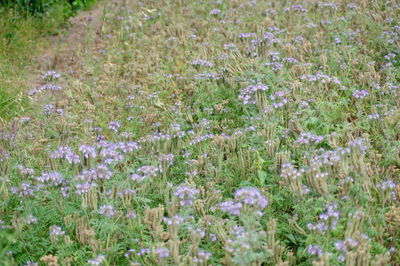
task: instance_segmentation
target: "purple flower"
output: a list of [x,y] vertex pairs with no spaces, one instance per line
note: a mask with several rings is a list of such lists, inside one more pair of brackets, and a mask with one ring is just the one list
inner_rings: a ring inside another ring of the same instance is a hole
[[104,142],[98,146],[102,146],[102,150],[100,151],[100,155],[103,159],[103,162],[106,164],[111,164],[115,163],[120,162],[124,159],[124,156],[118,151],[120,148],[119,146],[112,143]]
[[84,183],[78,183],[76,186],[76,193],[80,195],[85,194],[83,193],[87,193],[89,192],[91,188],[96,187],[96,184],[95,183],[91,183],[88,182]]
[[307,252],[311,255],[315,255],[319,256],[323,254],[323,250],[321,246],[317,245],[311,245],[307,246]]
[[191,206],[193,202],[193,201],[196,197],[196,196],[200,191],[197,189],[191,187],[186,184],[183,184],[176,188],[174,195],[179,198],[181,207],[182,206]]
[[105,260],[105,256],[100,254],[100,256],[99,254],[96,258],[88,260],[88,264],[91,265],[101,265],[104,260]]
[[191,63],[193,66],[197,66],[212,67],[214,66],[214,64],[206,60],[200,59],[198,59],[191,62]]
[[111,121],[109,124],[109,129],[113,131],[118,132],[118,131],[120,127],[120,123],[117,121]]
[[210,11],[210,15],[216,15],[221,13],[222,11],[219,9],[214,9]]
[[158,258],[162,259],[167,258],[170,256],[170,252],[168,248],[161,247],[163,248],[157,248],[155,251],[156,254]]
[[301,132],[300,135],[296,141],[296,143],[303,144],[303,145],[307,145],[313,143],[313,144],[317,144],[323,141],[324,139],[324,137],[322,136],[315,135],[309,132]]
[[242,208],[242,204],[240,203],[236,203],[233,201],[226,201],[221,203],[220,204],[220,209],[225,212],[227,212],[232,215],[237,216],[239,216]]
[[50,115],[51,113],[54,109],[55,108],[53,104],[46,104],[43,108],[43,113],[46,115]]
[[10,190],[12,194],[17,194],[21,197],[25,197],[33,195],[34,191],[34,190],[31,185],[31,184],[23,182],[17,187],[11,187]]
[[390,179],[385,181],[384,181],[377,185],[377,187],[383,189],[381,190],[386,190],[390,191],[394,189],[396,186],[396,184]]
[[67,146],[60,146],[54,151],[50,154],[50,158],[57,159],[66,159],[68,163],[73,164],[75,164],[80,163],[80,159],[78,155],[73,152],[72,149]]
[[46,72],[41,76],[43,80],[47,81],[51,81],[59,79],[61,76],[62,75],[53,70],[50,70]]
[[127,218],[134,219],[137,217],[136,213],[133,211],[128,211],[126,215]]
[[290,163],[285,163],[287,164],[282,164],[281,169],[281,177],[285,178],[286,179],[290,179],[294,180],[299,178],[303,175],[304,171],[303,169],[298,170]]
[[38,221],[36,217],[35,217],[31,214],[30,213],[26,219],[26,223],[29,224],[34,224],[38,223]]
[[110,179],[113,174],[113,173],[107,166],[103,164],[100,164],[89,170],[88,169],[84,169],[80,174],[76,176],[76,179],[80,180],[84,180],[90,182],[95,181],[99,179],[107,180]]
[[22,165],[18,165],[18,169],[19,169],[21,174],[24,175],[28,175],[26,176],[33,175],[35,171],[33,168],[27,168]]
[[97,156],[97,149],[95,147],[87,145],[80,145],[79,151],[83,154],[84,158],[88,159],[89,158],[96,158]]
[[353,97],[354,97],[358,99],[362,99],[366,97],[368,94],[369,96],[369,92],[365,90],[356,90],[355,92],[354,90]]
[[62,87],[60,86],[49,83],[48,83],[44,85],[39,88],[39,91],[48,91],[46,90],[53,91],[58,91],[62,90]]
[[255,85],[250,85],[240,90],[239,98],[243,103],[244,104],[256,104],[255,94],[260,91],[265,91],[269,89],[269,87],[261,83],[259,83]]
[[133,173],[131,177],[132,179],[133,180],[139,182],[149,177],[156,177],[159,172],[160,172],[160,168],[149,165],[145,166],[143,166],[137,169],[135,173]]
[[206,263],[211,257],[212,254],[211,253],[204,250],[200,248],[197,250],[197,254],[193,259],[194,263],[198,265],[202,265]]
[[260,210],[263,210],[268,204],[268,199],[262,195],[258,188],[252,187],[246,187],[242,188],[239,188],[235,193],[235,200],[244,204],[248,206],[255,207]]
[[64,178],[62,178],[61,174],[57,172],[44,172],[38,177],[36,177],[36,180],[40,182],[40,183],[47,184],[51,186],[57,186],[62,184],[65,182]]
[[105,216],[111,218],[115,215],[115,211],[112,205],[103,205],[99,208],[99,212],[100,214]]
[[143,248],[136,254],[139,256],[145,255],[146,254],[150,254],[151,252],[152,251],[148,248]]
[[65,231],[62,231],[61,227],[59,226],[52,226],[50,229],[50,236],[52,237],[56,237],[65,235]]
[[185,219],[184,217],[177,215],[176,215],[171,218],[164,217],[164,222],[168,225],[180,225]]

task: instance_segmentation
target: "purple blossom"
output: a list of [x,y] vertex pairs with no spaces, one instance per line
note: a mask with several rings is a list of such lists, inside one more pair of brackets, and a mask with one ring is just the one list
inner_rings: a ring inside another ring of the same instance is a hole
[[54,151],[50,154],[50,158],[55,159],[66,159],[68,163],[73,164],[81,163],[80,162],[80,160],[79,155],[75,154],[70,147],[66,146],[60,146]]
[[242,209],[242,204],[239,202],[237,203],[233,201],[226,201],[221,203],[220,204],[220,209],[223,211],[235,216],[239,216]]
[[323,250],[321,246],[317,245],[308,245],[307,247],[307,251],[310,255],[314,255],[321,256],[323,254]]
[[40,176],[35,178],[38,182],[52,186],[57,186],[62,184],[66,182],[59,172],[43,172]]
[[180,225],[185,219],[184,217],[177,215],[174,216],[170,218],[164,217],[164,222],[168,225]]
[[31,184],[23,182],[17,187],[11,187],[10,189],[11,193],[15,195],[19,195],[21,197],[25,197],[33,195],[34,191],[34,190],[31,185]]
[[211,257],[212,254],[211,253],[200,248],[197,251],[197,255],[193,258],[193,262],[198,265],[202,265],[206,263]]
[[80,183],[76,184],[76,193],[80,195],[84,194],[89,192],[91,188],[96,187],[96,184],[94,183],[84,182],[86,183]]
[[324,137],[322,136],[315,135],[309,132],[301,132],[299,137],[297,138],[296,143],[303,144],[303,145],[307,145],[312,143],[313,144],[317,144],[323,141],[324,139]]
[[35,217],[31,214],[30,213],[26,219],[26,223],[29,224],[37,224],[38,222],[37,218]]
[[195,75],[194,78],[196,80],[219,80],[223,77],[220,74],[211,72],[212,73],[200,73]]
[[175,191],[174,194],[180,201],[180,206],[191,206],[198,193],[201,192],[197,189],[193,188],[186,184],[181,184],[183,185],[178,186]]
[[35,171],[33,168],[27,168],[22,165],[18,165],[18,168],[21,174],[23,175],[30,176],[28,175],[33,175]]
[[366,97],[368,94],[369,96],[369,92],[365,90],[355,90],[353,94],[353,98],[354,97],[357,99],[362,99]]
[[99,213],[104,216],[111,218],[115,215],[115,211],[112,205],[102,205],[99,209]]
[[214,64],[206,60],[200,59],[196,59],[198,60],[194,60],[190,63],[194,66],[197,66],[212,67],[214,66]]
[[138,256],[142,256],[148,254],[152,253],[150,252],[152,251],[148,248],[142,248],[137,254]]
[[135,212],[133,211],[128,211],[126,215],[127,218],[131,219],[135,219],[137,216]]
[[216,15],[221,13],[222,11],[219,9],[214,9],[210,11],[210,15]]
[[241,33],[237,36],[240,38],[245,39],[252,38],[256,38],[257,34],[256,36],[256,33]]
[[287,164],[282,164],[281,169],[281,177],[294,180],[299,178],[304,174],[304,170],[302,169],[299,170],[294,167],[291,163],[285,163]]
[[364,153],[368,150],[368,145],[366,141],[366,139],[362,138],[358,138],[353,140],[352,140],[347,143],[347,146],[353,151]]
[[100,256],[99,254],[96,258],[88,260],[88,264],[91,265],[100,265],[104,262],[106,257],[105,256],[100,254]]
[[57,85],[51,84],[53,83],[48,83],[44,85],[39,88],[40,93],[42,91],[58,91],[62,90],[62,87]]
[[389,191],[393,190],[396,186],[397,185],[393,182],[394,181],[390,179],[385,181],[384,181],[378,184],[377,187],[381,189],[387,191]]
[[91,169],[84,169],[80,174],[76,176],[76,179],[80,180],[84,180],[90,182],[95,181],[100,179],[105,180],[106,180],[110,179],[113,174],[113,172],[109,169],[107,165],[103,164],[100,164]]
[[100,152],[100,156],[102,157],[104,163],[106,164],[110,164],[117,163],[123,161],[124,157],[118,150],[120,147],[117,145],[110,143],[106,143],[104,147],[102,148]]
[[79,150],[83,155],[86,159],[92,158],[96,158],[97,156],[97,149],[95,147],[87,145],[80,145]]
[[59,226],[52,226],[50,229],[50,236],[52,237],[56,237],[65,235],[65,231],[62,231],[61,227]]
[[53,70],[50,70],[46,72],[41,76],[43,80],[48,81],[53,81],[59,79],[61,76],[62,75]]
[[108,128],[113,131],[118,132],[118,131],[120,127],[120,123],[117,121],[112,121],[109,123],[109,127]]
[[43,108],[43,113],[46,115],[50,115],[53,111],[55,107],[53,104],[46,104]]
[[155,251],[156,254],[158,258],[163,259],[168,258],[170,256],[170,252],[168,248],[160,247],[162,248],[157,248]]
[[243,187],[245,188],[240,188],[236,191],[234,196],[236,201],[240,202],[244,205],[255,207],[260,210],[262,210],[267,206],[269,201],[266,197],[262,195],[258,188],[252,187]]
[[268,86],[265,85],[261,83],[259,83],[255,85],[250,85],[240,90],[239,98],[245,105],[250,104],[256,104],[256,101],[255,96],[257,92],[263,92],[268,90],[269,89]]

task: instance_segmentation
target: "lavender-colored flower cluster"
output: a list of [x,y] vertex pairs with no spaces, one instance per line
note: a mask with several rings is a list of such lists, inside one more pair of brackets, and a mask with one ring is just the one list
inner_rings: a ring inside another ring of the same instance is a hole
[[250,85],[240,90],[239,99],[240,100],[246,105],[249,104],[256,104],[256,100],[255,95],[259,92],[264,92],[268,90],[270,88],[269,87],[261,83],[257,83],[259,84],[251,85]]
[[214,66],[214,64],[206,60],[201,59],[198,59],[194,60],[190,63],[194,66],[197,66],[212,67]]
[[296,139],[296,143],[302,144],[303,145],[316,144],[321,143],[324,139],[324,137],[322,136],[315,135],[309,132],[301,132],[299,137]]
[[168,258],[170,256],[170,252],[168,248],[162,247],[161,248],[157,248],[155,251],[156,254],[158,258],[163,259]]
[[105,256],[100,254],[100,256],[99,254],[96,258],[88,260],[87,264],[88,263],[90,265],[100,265],[104,262],[106,257]]
[[60,146],[54,151],[50,154],[50,158],[57,159],[64,159],[70,164],[77,164],[81,162],[80,159],[79,155],[75,154],[70,147],[66,146]]
[[319,232],[324,233],[329,230],[335,230],[340,216],[340,212],[337,210],[338,206],[334,202],[334,204],[326,206],[326,212],[319,215],[319,218],[321,221],[315,224],[309,223],[307,224],[307,228],[310,230]]
[[46,72],[41,76],[43,80],[48,81],[53,81],[59,79],[61,76],[61,74],[56,72],[57,71],[51,70],[50,70]]
[[196,199],[197,193],[198,195],[200,191],[197,189],[193,188],[190,186],[186,184],[181,184],[183,185],[178,186],[175,191],[174,194],[179,200],[180,206],[187,207],[185,206],[190,206],[193,204],[193,200]]
[[131,176],[132,180],[138,182],[140,182],[150,177],[156,177],[161,171],[161,170],[160,166],[156,167],[150,165],[146,165],[146,166],[139,167]]
[[307,249],[307,253],[309,253],[311,255],[321,256],[323,254],[323,250],[321,246],[317,245],[308,245],[306,251]]
[[357,99],[362,99],[366,97],[368,94],[369,96],[369,92],[365,90],[355,90],[353,94],[353,97]]
[[111,205],[102,205],[101,207],[100,205],[99,212],[100,214],[105,216],[111,218],[115,215],[115,211],[113,206]]
[[253,212],[257,215],[261,216],[263,211],[269,202],[268,198],[262,195],[259,189],[254,187],[244,187],[240,188],[235,192],[233,201],[227,201],[220,203],[220,208],[222,211],[230,213],[232,215],[239,216],[243,209],[249,210]]

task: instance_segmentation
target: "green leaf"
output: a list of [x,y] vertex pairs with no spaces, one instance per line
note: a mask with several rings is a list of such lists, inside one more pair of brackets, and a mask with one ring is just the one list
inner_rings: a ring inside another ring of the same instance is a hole
[[267,173],[264,171],[260,169],[259,168],[258,173],[259,181],[261,186],[265,185],[266,177],[267,177]]

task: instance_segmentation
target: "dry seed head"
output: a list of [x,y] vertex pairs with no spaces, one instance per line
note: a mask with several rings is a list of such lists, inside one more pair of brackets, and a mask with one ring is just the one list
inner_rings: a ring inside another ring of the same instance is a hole
[[313,261],[313,266],[327,266],[331,265],[329,263],[329,255],[328,253],[324,253],[319,259]]
[[375,259],[371,261],[371,266],[380,266],[389,265],[390,261],[390,255],[386,254],[380,254],[376,255]]
[[391,210],[386,213],[386,218],[387,222],[395,226],[400,226],[400,207],[392,207]]
[[144,224],[146,224],[149,230],[152,234],[155,240],[158,239],[162,239],[163,237],[163,229],[162,222],[164,214],[164,208],[161,204],[159,208],[146,209],[144,213]]
[[360,228],[362,224],[363,217],[363,213],[361,211],[357,210],[357,211],[351,214],[349,214],[349,221],[348,221],[345,233],[345,238],[349,238],[356,239],[360,234]]
[[46,255],[41,257],[40,260],[41,261],[47,265],[50,266],[56,266],[60,265],[58,263],[58,257],[56,256],[54,256],[50,254],[51,255]]

